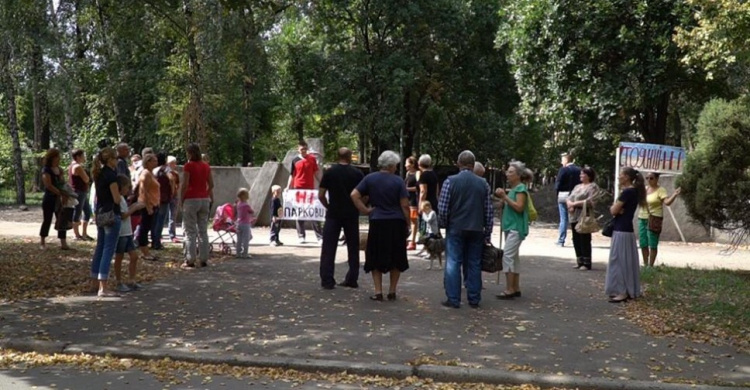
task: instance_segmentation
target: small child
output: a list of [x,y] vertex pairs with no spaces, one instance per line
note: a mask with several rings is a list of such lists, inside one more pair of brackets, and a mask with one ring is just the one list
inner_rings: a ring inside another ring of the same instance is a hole
[[252,256],[248,253],[249,243],[252,237],[251,227],[254,221],[254,212],[248,203],[249,197],[249,191],[245,188],[240,188],[237,194],[237,201],[235,206],[237,215],[236,222],[237,239],[236,250],[236,258],[251,258]]
[[426,226],[426,230],[425,233],[428,238],[441,238],[436,212],[432,208],[432,204],[428,201],[422,201],[421,208],[422,218],[425,222]]
[[270,208],[272,219],[270,234],[270,246],[280,246],[284,244],[279,239],[279,237],[281,226],[282,206],[281,197],[282,188],[278,185],[274,185],[271,187],[272,191],[272,199],[270,204]]
[[[130,222],[130,216],[135,212],[145,207],[145,204],[137,202],[128,207],[126,198],[130,193],[132,185],[130,179],[124,175],[119,175],[117,179],[120,193],[121,193],[120,203],[122,223],[118,240],[115,252],[115,257],[114,270],[117,283],[115,290],[118,292],[127,292],[137,290],[141,288],[140,284],[135,282],[138,253],[135,246],[132,226]],[[122,261],[126,252],[129,256],[129,264],[128,275],[130,283],[126,284],[122,283],[122,274],[121,276]]]

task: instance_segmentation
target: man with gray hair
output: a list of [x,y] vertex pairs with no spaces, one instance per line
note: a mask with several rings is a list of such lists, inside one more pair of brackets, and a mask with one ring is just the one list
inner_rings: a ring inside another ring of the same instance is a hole
[[127,160],[130,155],[130,149],[127,143],[119,143],[116,147],[117,156],[117,160],[116,171],[118,175],[124,175],[130,178],[131,176],[129,166],[129,164]]
[[471,151],[466,150],[459,154],[457,164],[460,170],[458,174],[448,177],[443,184],[438,205],[438,216],[440,225],[446,228],[446,255],[447,259],[444,275],[444,284],[447,300],[441,303],[445,307],[460,308],[461,297],[462,265],[465,273],[464,281],[467,292],[467,299],[470,307],[477,308],[481,299],[482,282],[481,277],[481,259],[483,246],[490,241],[493,225],[493,210],[490,187],[484,179],[473,173],[475,158]]
[[484,177],[485,172],[485,168],[483,164],[477,161],[474,164],[473,171],[476,175],[480,177]]

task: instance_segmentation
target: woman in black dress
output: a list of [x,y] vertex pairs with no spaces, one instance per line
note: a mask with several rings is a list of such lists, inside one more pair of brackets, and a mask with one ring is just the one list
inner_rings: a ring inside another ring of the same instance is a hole
[[[370,221],[364,267],[365,272],[372,272],[375,289],[375,294],[369,298],[378,301],[383,301],[382,278],[383,273],[390,273],[390,284],[387,299],[391,301],[396,300],[396,292],[400,274],[409,268],[406,252],[405,239],[407,238],[410,222],[408,195],[404,181],[395,173],[400,161],[399,155],[392,151],[384,151],[378,159],[379,171],[371,173],[364,178],[352,193],[351,197],[355,205],[362,214],[368,215]],[[362,201],[366,195],[369,199],[369,206]]]

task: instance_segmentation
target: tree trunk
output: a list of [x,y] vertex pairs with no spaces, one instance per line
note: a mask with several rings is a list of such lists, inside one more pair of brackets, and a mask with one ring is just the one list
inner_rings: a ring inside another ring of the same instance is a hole
[[25,179],[22,160],[22,153],[20,145],[18,121],[17,120],[16,95],[15,84],[11,72],[11,57],[9,43],[4,43],[0,42],[1,47],[0,50],[0,85],[6,86],[4,92],[7,105],[8,128],[12,139],[12,157],[16,190],[16,203],[20,205],[24,205],[26,200],[25,195]]
[[188,60],[190,88],[190,100],[184,120],[185,128],[186,143],[195,141],[200,145],[201,149],[207,152],[210,144],[204,121],[203,115],[204,115],[200,64],[197,53],[196,34],[195,35],[196,27],[193,18],[193,12],[190,4],[191,0],[183,0],[183,12],[185,20],[185,29]]
[[247,163],[253,162],[254,158],[253,148],[257,135],[258,122],[256,113],[253,112],[253,99],[255,92],[255,82],[258,78],[253,76],[257,71],[253,61],[262,58],[262,45],[258,43],[259,37],[255,22],[255,15],[252,7],[248,6],[242,9],[242,32],[245,37],[244,44],[244,49],[245,55],[241,57],[243,60],[244,74],[242,86],[243,98],[243,143],[242,147],[243,161],[243,166],[247,166]]
[[645,108],[643,112],[636,116],[640,131],[646,143],[655,144],[665,144],[666,141],[667,123],[670,93],[666,92],[659,97],[659,100],[655,106]]
[[30,55],[30,74],[32,93],[34,136],[34,147],[36,151],[46,150],[50,148],[50,132],[46,92],[44,83],[45,75],[42,48],[38,43],[33,43]]
[[413,153],[414,137],[413,138],[414,132],[413,123],[414,115],[411,102],[411,91],[407,90],[404,94],[404,102],[403,113],[404,117],[403,122],[402,142],[403,150],[401,151],[403,155],[401,159],[405,159]]

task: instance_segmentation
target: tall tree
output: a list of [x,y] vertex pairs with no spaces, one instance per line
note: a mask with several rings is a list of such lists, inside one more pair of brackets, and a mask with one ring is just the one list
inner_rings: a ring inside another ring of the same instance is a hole
[[18,41],[13,39],[14,32],[12,28],[17,27],[17,10],[10,4],[0,5],[0,86],[3,86],[0,90],[6,107],[7,123],[12,141],[12,156],[16,193],[16,203],[22,205],[26,203],[25,180],[17,114],[16,99],[16,83],[14,79],[14,63],[18,48],[13,43]]
[[631,130],[637,131],[646,142],[661,144],[665,142],[671,95],[690,85],[689,75],[679,61],[683,54],[673,40],[676,27],[689,23],[689,9],[683,0],[669,0],[637,3],[605,0],[522,0],[507,3],[502,16],[505,21],[498,34],[498,43],[510,49],[509,56],[522,100],[522,111],[526,116],[539,118],[559,132],[580,126],[590,110],[606,121],[619,119]]

